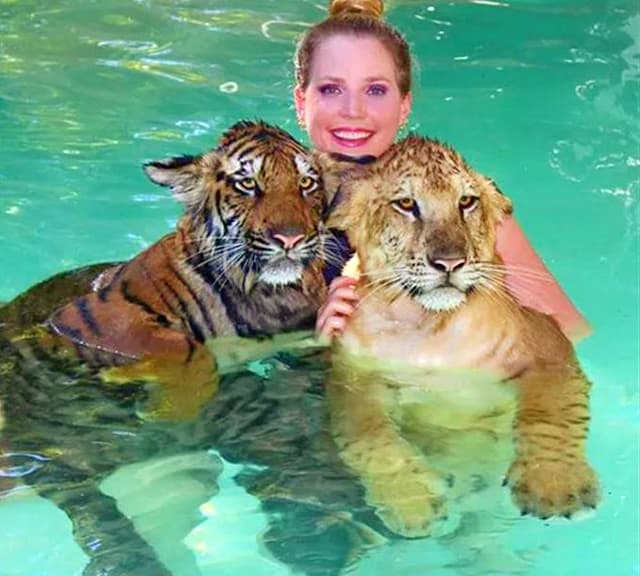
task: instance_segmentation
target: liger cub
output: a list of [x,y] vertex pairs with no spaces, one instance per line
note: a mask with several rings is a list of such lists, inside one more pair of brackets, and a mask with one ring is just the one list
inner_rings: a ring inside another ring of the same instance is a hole
[[[309,152],[288,133],[266,123],[242,121],[225,131],[216,148],[199,156],[185,156],[145,164],[145,172],[154,183],[168,187],[186,209],[175,230],[126,263],[103,270],[88,293],[75,298],[52,313],[35,336],[47,346],[102,368],[102,378],[113,383],[143,380],[157,383],[148,412],[158,419],[188,418],[196,414],[201,405],[216,392],[217,382],[215,357],[204,343],[209,338],[224,336],[265,336],[313,327],[316,312],[327,293],[324,279],[325,237],[321,218],[326,204],[321,176]],[[8,318],[17,317],[10,304],[0,312]]]
[[343,460],[361,479],[369,502],[389,529],[408,538],[439,534],[456,513],[463,519],[465,495],[506,484],[519,511],[545,518],[554,515],[570,516],[581,509],[595,507],[599,499],[598,479],[584,456],[589,417],[588,400],[590,384],[578,363],[572,346],[553,318],[518,304],[504,287],[505,268],[496,252],[496,230],[500,220],[512,212],[512,203],[491,182],[468,166],[458,153],[437,141],[412,135],[393,146],[373,163],[354,167],[323,157],[324,168],[340,183],[328,225],[345,231],[358,259],[360,276],[355,289],[361,300],[333,351],[333,366],[327,386],[332,432]]

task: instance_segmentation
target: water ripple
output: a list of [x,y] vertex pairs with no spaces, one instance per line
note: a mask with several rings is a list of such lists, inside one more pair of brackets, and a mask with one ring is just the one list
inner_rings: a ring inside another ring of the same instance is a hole
[[51,459],[40,454],[36,454],[16,452],[7,452],[0,455],[0,478],[22,478],[42,468]]

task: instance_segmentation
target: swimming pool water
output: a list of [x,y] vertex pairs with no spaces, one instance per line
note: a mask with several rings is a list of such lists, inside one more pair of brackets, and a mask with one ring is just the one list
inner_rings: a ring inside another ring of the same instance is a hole
[[[579,357],[593,382],[589,455],[602,480],[603,502],[592,517],[583,520],[546,522],[523,517],[506,535],[513,550],[526,550],[526,573],[538,576],[605,573],[611,576],[640,574],[639,487],[639,266],[638,203],[640,152],[640,11],[636,1],[433,1],[398,0],[388,3],[388,19],[406,33],[418,62],[411,128],[454,145],[476,168],[492,177],[514,201],[518,220],[555,275],[594,326],[595,334],[578,346]],[[323,17],[324,2],[293,0],[178,0],[34,1],[0,0],[0,276],[0,302],[11,298],[35,282],[61,270],[91,262],[127,259],[170,229],[179,211],[167,192],[148,183],[139,167],[143,161],[209,149],[223,130],[239,119],[263,118],[300,136],[291,104],[293,40],[306,24]],[[282,575],[290,569],[267,554],[260,538],[267,526],[258,502],[233,479],[243,470],[215,453],[186,451],[182,459],[155,460],[119,470],[102,488],[118,496],[121,509],[131,517],[175,575]],[[53,505],[22,490],[0,499],[0,576],[67,576],[81,573],[85,558],[71,537],[69,521]],[[434,540],[395,540],[375,548],[358,561],[350,574],[364,575],[389,574],[445,575],[465,573]],[[210,501],[202,485],[181,470],[204,469],[218,486]],[[173,545],[180,532],[179,517],[195,522],[182,547]],[[309,565],[329,567],[308,550]],[[508,573],[513,567],[497,565],[495,573]]]

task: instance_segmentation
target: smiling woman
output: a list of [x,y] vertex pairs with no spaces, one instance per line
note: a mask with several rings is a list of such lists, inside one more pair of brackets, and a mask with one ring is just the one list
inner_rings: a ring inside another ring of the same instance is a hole
[[317,47],[311,70],[311,75],[307,86],[297,85],[294,95],[299,119],[308,127],[309,136],[317,148],[326,151],[360,156],[369,155],[377,156],[386,150],[395,137],[401,125],[407,120],[411,106],[411,95],[407,92],[403,93],[398,84],[395,64],[388,50],[377,39],[364,37],[355,43],[352,38],[337,35],[327,39]]
[[[407,43],[401,33],[382,20],[383,0],[333,0],[329,6],[329,17],[311,28],[300,40],[296,55],[296,84],[294,98],[299,122],[307,131],[310,139],[317,150],[355,157],[378,157],[391,146],[411,110],[411,57]],[[555,317],[567,335],[577,340],[590,333],[590,327],[550,273],[513,218],[506,218],[498,230],[498,251],[506,278],[505,285],[520,303]],[[328,299],[319,311],[316,326],[318,333],[327,339],[342,333],[357,304],[352,277],[336,276],[331,269],[327,275],[331,281]],[[340,257],[348,256],[349,250],[346,241],[341,241]]]
[[411,108],[411,59],[407,42],[402,35],[379,18],[384,10],[382,0],[367,0],[347,1],[339,0],[329,3],[329,18],[316,25],[300,40],[296,55],[296,84],[294,98],[299,123],[306,128],[313,144],[319,150],[358,156],[379,156],[392,144],[401,126],[407,121]]

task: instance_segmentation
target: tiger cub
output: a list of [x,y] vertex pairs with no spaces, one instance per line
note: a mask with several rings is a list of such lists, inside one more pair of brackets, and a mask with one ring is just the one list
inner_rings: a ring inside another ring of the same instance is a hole
[[316,311],[325,298],[323,212],[326,204],[321,176],[308,151],[289,134],[265,123],[242,121],[225,132],[216,148],[199,156],[185,156],[145,164],[145,172],[153,182],[170,188],[175,198],[186,206],[175,230],[126,263],[103,271],[96,288],[57,309],[44,323],[46,333],[37,335],[50,349],[65,351],[101,368],[103,379],[116,383],[139,379],[157,382],[153,415],[159,418],[189,417],[216,391],[215,359],[204,343],[209,338],[221,336],[262,336],[313,327]]
[[583,509],[595,507],[599,498],[598,478],[584,456],[589,417],[588,400],[590,385],[577,360],[571,344],[552,317],[519,305],[504,288],[504,267],[496,253],[496,227],[512,211],[511,202],[487,179],[471,169],[455,151],[435,141],[413,135],[396,144],[372,164],[347,168],[325,156],[321,162],[342,182],[327,225],[345,230],[359,260],[360,274],[356,289],[360,302],[334,349],[332,372],[327,385],[333,434],[344,462],[361,478],[369,501],[390,530],[407,537],[434,535],[452,529],[453,515],[463,519],[465,497],[489,487],[501,492],[501,478],[508,487],[519,510],[544,518],[554,515],[570,516]]

